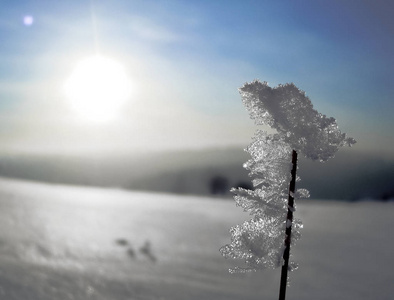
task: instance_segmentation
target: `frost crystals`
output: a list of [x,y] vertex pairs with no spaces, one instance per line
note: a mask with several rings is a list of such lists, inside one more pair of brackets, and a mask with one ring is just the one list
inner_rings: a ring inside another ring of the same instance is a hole
[[[262,131],[257,131],[252,143],[245,149],[252,157],[244,165],[252,179],[254,189],[232,188],[236,204],[252,215],[252,219],[241,224],[231,228],[231,243],[219,249],[224,258],[243,259],[247,266],[231,269],[230,273],[254,271],[261,269],[282,267],[283,263],[283,254],[285,249],[286,227],[292,226],[291,239],[291,245],[300,238],[300,229],[302,225],[300,220],[286,221],[288,208],[289,184],[291,179],[292,155],[293,149],[307,157],[316,160],[324,161],[333,156],[340,146],[354,144],[355,140],[347,137],[340,131],[334,118],[329,118],[317,112],[308,97],[293,84],[287,84],[272,88],[265,82],[254,81],[246,84],[240,89],[243,102],[251,117],[259,125],[268,125],[277,131],[276,135]],[[295,199],[309,197],[309,192],[305,189],[299,189],[289,195]],[[289,269],[295,269],[295,264],[291,262]]]
[[[232,243],[223,247],[219,250],[225,258],[244,259],[247,267],[239,267],[230,270],[231,273],[253,271],[266,268],[277,268],[283,264],[283,257],[286,225],[288,187],[291,177],[291,156],[292,150],[281,134],[269,134],[263,131],[257,131],[253,141],[247,149],[252,158],[244,164],[252,179],[254,190],[249,190],[242,188],[232,189],[237,206],[241,207],[252,215],[252,219],[230,229]],[[299,235],[298,230],[299,226],[295,227],[295,234],[291,236],[293,243]]]
[[283,136],[291,148],[311,159],[316,160],[325,161],[333,156],[340,146],[348,145],[351,146],[356,142],[353,138],[349,138],[343,133],[339,129],[335,119],[324,115],[316,111],[308,97],[292,83],[283,85],[273,88],[269,87],[267,82],[254,81],[244,85],[240,90],[243,102],[249,112],[252,119],[259,125],[265,124],[270,126]]

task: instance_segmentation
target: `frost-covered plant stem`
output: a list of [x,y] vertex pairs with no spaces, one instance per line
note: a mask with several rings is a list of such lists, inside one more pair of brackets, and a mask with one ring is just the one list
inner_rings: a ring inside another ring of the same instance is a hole
[[[314,109],[312,103],[305,93],[292,84],[280,85],[274,88],[269,87],[267,82],[261,82],[256,80],[240,88],[243,103],[257,125],[267,125],[277,132],[272,134],[262,130],[257,131],[252,142],[245,150],[252,156],[244,165],[252,179],[253,189],[233,188],[234,198],[236,205],[241,207],[252,215],[252,219],[230,228],[231,242],[219,249],[224,258],[241,259],[245,261],[246,266],[229,269],[230,273],[255,271],[267,268],[282,268],[280,300],[285,299],[288,272],[296,269],[296,263],[289,262],[290,250],[290,242],[293,246],[300,236],[301,221],[293,218],[294,204],[294,199],[305,198],[309,197],[309,192],[305,189],[295,190],[297,159],[297,153],[313,160],[325,161],[334,156],[340,146],[353,145],[356,141],[340,131],[334,118],[325,116]],[[289,161],[293,160],[293,167]]]
[[292,175],[289,188],[288,204],[288,208],[286,224],[286,229],[285,248],[283,256],[284,262],[281,272],[280,291],[279,296],[279,300],[285,300],[286,291],[288,274],[289,264],[290,251],[291,239],[291,233],[293,217],[294,205],[294,198],[296,177],[297,161],[297,152],[293,149],[292,156],[292,166],[291,175]]

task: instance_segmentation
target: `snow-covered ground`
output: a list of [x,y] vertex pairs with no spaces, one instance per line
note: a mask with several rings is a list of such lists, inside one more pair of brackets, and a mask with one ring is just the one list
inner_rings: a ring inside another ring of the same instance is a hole
[[[202,299],[278,299],[280,270],[268,270],[258,273],[231,275],[227,272],[236,262],[223,259],[218,249],[229,241],[228,228],[250,217],[232,202],[221,199],[132,192],[112,189],[89,188],[33,183],[0,178],[0,298],[9,300],[98,299],[169,299],[173,300]],[[385,300],[394,299],[394,241],[392,232],[394,227],[394,203],[368,202],[349,203],[334,201],[319,201],[307,200],[298,203],[297,217],[302,219],[304,226],[302,239],[292,249],[293,257],[300,265],[300,269],[290,274],[291,286],[287,291],[287,299],[321,299],[373,299]]]

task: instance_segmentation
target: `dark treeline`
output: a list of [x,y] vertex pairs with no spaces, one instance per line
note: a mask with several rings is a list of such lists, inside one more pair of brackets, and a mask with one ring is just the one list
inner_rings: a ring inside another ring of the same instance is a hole
[[[115,187],[125,189],[200,195],[218,195],[230,198],[230,187],[240,187],[251,188],[251,183],[246,170],[241,166],[248,158],[248,154],[239,149],[216,149],[212,150],[174,152],[129,156],[95,156],[85,157],[53,155],[0,155],[0,176],[55,183],[92,186]],[[314,162],[300,157],[298,173],[302,180],[296,186],[310,190],[312,199],[327,199],[356,200],[368,198],[383,200],[394,199],[394,190],[392,186],[392,179],[394,175],[394,160],[344,150],[339,152],[335,158],[325,163]]]

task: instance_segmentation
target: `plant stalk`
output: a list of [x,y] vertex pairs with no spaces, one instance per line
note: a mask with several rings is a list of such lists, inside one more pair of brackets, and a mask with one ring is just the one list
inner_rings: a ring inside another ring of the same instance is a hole
[[286,224],[285,250],[283,255],[284,263],[282,267],[281,274],[279,300],[285,300],[287,283],[289,260],[290,253],[291,235],[292,224],[293,218],[294,198],[293,196],[295,192],[296,173],[297,165],[297,152],[293,149],[292,156],[292,166],[291,175],[292,175],[289,188],[288,206],[288,210]]

